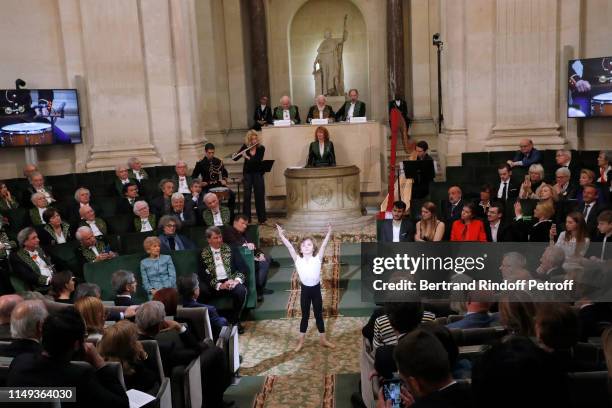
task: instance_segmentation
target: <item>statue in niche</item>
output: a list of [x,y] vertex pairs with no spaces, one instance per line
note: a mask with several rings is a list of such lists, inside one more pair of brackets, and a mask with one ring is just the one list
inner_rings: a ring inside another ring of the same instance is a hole
[[344,96],[343,62],[342,58],[343,50],[343,46],[348,37],[347,24],[348,15],[344,16],[343,38],[332,38],[330,29],[326,29],[324,33],[324,39],[319,46],[317,50],[317,55],[314,62],[314,68],[313,73],[315,81],[315,95],[336,96]]

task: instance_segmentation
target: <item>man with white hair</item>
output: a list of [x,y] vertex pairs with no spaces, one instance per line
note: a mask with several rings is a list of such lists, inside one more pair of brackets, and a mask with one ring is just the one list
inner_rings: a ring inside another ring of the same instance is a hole
[[20,249],[11,253],[10,257],[10,261],[14,276],[21,280],[29,290],[38,291],[44,293],[48,291],[52,274],[54,273],[53,266],[50,259],[39,246],[40,242],[38,235],[35,229],[31,227],[26,227],[18,233],[17,238]]
[[134,227],[136,232],[146,232],[155,230],[156,226],[156,216],[150,213],[149,206],[146,201],[136,201],[133,208],[133,213],[135,214],[134,223]]
[[320,95],[315,98],[315,105],[311,106],[308,113],[307,118],[307,123],[311,123],[313,119],[327,119],[331,122],[333,122],[335,118],[335,115],[331,106],[327,104],[327,100],[324,95]]
[[213,226],[218,226],[229,225],[230,221],[230,212],[228,208],[220,205],[217,196],[213,193],[208,193],[204,196],[203,201],[207,208],[202,213],[202,217],[206,226],[208,227]]
[[46,200],[49,205],[56,201],[53,195],[51,186],[46,186],[44,177],[39,171],[35,171],[30,173],[29,182],[30,184],[25,192],[24,191],[23,202],[24,206],[29,207],[30,203],[31,196],[36,193],[44,194]]
[[183,227],[188,226],[192,226],[196,224],[195,215],[193,209],[193,200],[185,200],[185,196],[181,192],[177,192],[172,194],[171,199],[171,210],[168,215],[173,215],[177,217],[181,222]]
[[556,161],[556,169],[561,168],[566,168],[570,171],[571,175],[570,183],[574,184],[578,184],[580,173],[582,167],[578,160],[579,159],[573,159],[571,150],[565,149],[560,149],[556,151],[555,159]]
[[520,280],[526,280],[532,278],[530,273],[526,269],[527,261],[524,255],[520,253],[516,252],[509,252],[504,254],[500,268],[499,268],[502,274],[503,279],[512,282]]
[[22,297],[16,294],[10,294],[6,295],[0,296],[0,339],[8,339],[12,338],[10,327],[11,318],[11,314],[16,306],[23,301]]
[[42,326],[48,314],[45,304],[39,300],[27,300],[16,305],[10,316],[10,330],[12,339],[11,343],[0,345],[0,356],[9,357],[15,357],[20,354],[25,353],[39,353],[42,349],[40,343],[42,336]]
[[82,264],[102,261],[114,258],[116,254],[108,249],[103,242],[97,240],[96,237],[90,228],[86,226],[83,226],[78,228],[75,235],[77,239],[81,244],[78,250],[82,259]]
[[290,97],[285,95],[280,98],[280,106],[274,107],[273,120],[291,120],[291,124],[300,124],[301,120],[299,114],[299,110],[296,105],[292,105]]
[[560,200],[567,200],[574,199],[577,193],[576,188],[571,182],[571,178],[572,176],[570,170],[566,167],[561,167],[555,171],[555,183],[553,186]]
[[115,167],[115,171],[116,177],[114,181],[114,188],[119,197],[123,197],[123,185],[130,183],[135,183],[140,191],[140,183],[135,179],[129,177],[129,168],[125,165],[120,164]]
[[79,210],[84,206],[88,205],[95,209],[96,207],[91,201],[91,194],[90,190],[84,187],[80,187],[75,191],[74,196],[74,201],[71,200],[67,210],[69,222],[72,224],[78,224],[80,217]]
[[96,216],[95,210],[91,206],[87,205],[79,208],[79,213],[81,220],[78,226],[86,226],[90,228],[93,232],[96,237],[101,237],[107,233],[107,226],[104,220]]
[[189,185],[191,182],[192,178],[187,175],[187,171],[188,167],[185,161],[179,160],[175,166],[175,174],[172,179],[176,187],[176,191],[182,194],[188,195],[190,194]]
[[566,273],[562,266],[565,261],[565,252],[560,248],[556,246],[547,246],[540,258],[540,264],[536,270],[537,276],[540,280],[546,281],[558,279],[564,277]]
[[38,172],[38,168],[36,165],[28,163],[23,168],[23,174],[26,179],[30,179],[32,173],[37,172]]
[[129,177],[135,179],[139,182],[144,179],[148,179],[149,175],[143,167],[142,169],[142,164],[140,160],[136,157],[131,157],[127,162],[129,169]]

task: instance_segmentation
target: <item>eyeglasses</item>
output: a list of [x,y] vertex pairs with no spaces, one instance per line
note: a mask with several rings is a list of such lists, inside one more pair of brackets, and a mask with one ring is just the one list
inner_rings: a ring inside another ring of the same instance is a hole
[[175,228],[176,228],[176,224],[166,224],[166,227]]

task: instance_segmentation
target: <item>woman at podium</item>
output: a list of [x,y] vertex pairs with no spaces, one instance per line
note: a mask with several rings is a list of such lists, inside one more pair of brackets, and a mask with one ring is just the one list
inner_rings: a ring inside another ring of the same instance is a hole
[[263,173],[261,167],[265,151],[265,147],[260,142],[258,133],[253,130],[249,130],[246,134],[245,138],[245,142],[238,151],[231,156],[234,161],[244,158],[243,171],[244,191],[243,212],[248,218],[250,224],[251,220],[251,191],[254,190],[255,200],[255,204],[258,222],[260,224],[264,224],[267,218],[265,207],[265,189]]
[[315,140],[310,144],[307,165],[307,167],[329,167],[336,166],[335,152],[333,144],[329,139],[329,132],[325,127],[321,126],[315,130]]

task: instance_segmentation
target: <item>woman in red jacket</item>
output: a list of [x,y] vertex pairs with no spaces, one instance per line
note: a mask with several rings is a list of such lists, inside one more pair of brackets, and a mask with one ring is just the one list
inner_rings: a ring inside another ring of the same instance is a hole
[[479,219],[475,219],[475,208],[474,204],[470,203],[463,206],[461,213],[461,219],[454,221],[452,227],[450,241],[476,241],[485,242],[487,241],[486,234],[483,222]]

